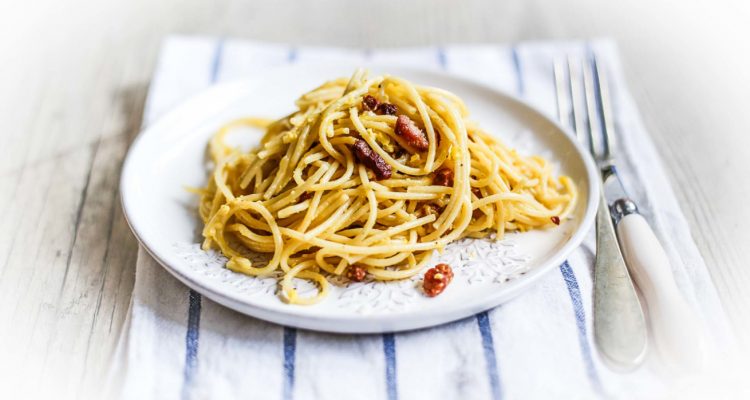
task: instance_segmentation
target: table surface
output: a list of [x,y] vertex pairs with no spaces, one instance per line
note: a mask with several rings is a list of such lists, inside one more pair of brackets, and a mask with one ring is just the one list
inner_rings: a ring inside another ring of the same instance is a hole
[[610,36],[618,41],[629,86],[657,146],[725,308],[739,337],[750,338],[750,272],[740,256],[750,242],[750,232],[743,223],[750,220],[748,166],[750,155],[750,44],[750,8],[739,1],[689,2],[640,0],[625,2],[569,0],[551,2],[518,0],[500,2],[439,0],[354,2],[343,0],[311,1],[218,1],[76,0],[63,2],[44,0],[29,2],[6,2],[0,17],[0,116],[2,143],[0,150],[0,301],[0,353],[21,355],[22,359],[1,357],[0,376],[22,386],[41,376],[64,377],[61,398],[86,397],[102,378],[126,316],[134,281],[137,244],[124,219],[119,202],[118,183],[122,161],[139,128],[148,85],[163,36],[172,33],[221,35],[302,45],[313,44],[370,47],[579,38]]

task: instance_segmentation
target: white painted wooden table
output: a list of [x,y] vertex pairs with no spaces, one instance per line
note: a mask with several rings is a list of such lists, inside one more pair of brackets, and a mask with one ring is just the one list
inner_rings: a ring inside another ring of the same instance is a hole
[[61,381],[61,398],[87,398],[102,379],[126,314],[132,289],[137,245],[122,215],[117,187],[122,159],[139,128],[145,96],[162,37],[169,33],[214,34],[296,44],[317,44],[368,47],[474,42],[513,42],[523,40],[612,36],[619,42],[630,87],[663,158],[724,305],[740,337],[750,337],[750,269],[745,267],[744,252],[750,246],[750,207],[746,204],[750,194],[750,24],[750,7],[739,1],[722,0],[713,2],[655,1],[604,2],[595,0],[533,1],[369,1],[201,1],[91,0],[54,1],[42,0],[31,2],[5,1],[0,9],[0,245],[0,396],[11,387],[27,393],[28,386]]

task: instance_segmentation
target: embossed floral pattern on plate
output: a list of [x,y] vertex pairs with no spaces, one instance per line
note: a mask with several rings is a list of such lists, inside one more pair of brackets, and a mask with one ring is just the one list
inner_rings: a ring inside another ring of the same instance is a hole
[[[463,239],[447,245],[442,254],[436,251],[429,265],[448,263],[455,271],[454,286],[460,281],[463,285],[492,284],[501,285],[525,273],[528,269],[529,257],[518,253],[516,244],[509,238],[499,241],[480,239]],[[369,279],[363,282],[352,282],[343,277],[328,276],[332,291],[325,302],[333,302],[338,307],[362,314],[380,313],[392,311],[402,311],[414,305],[418,299],[424,296],[421,290],[421,273],[413,277],[398,281],[382,282]],[[237,273],[225,268],[227,260],[220,252],[213,250],[203,251],[198,243],[173,243],[174,252],[183,259],[192,270],[244,296],[252,297],[261,296],[277,296],[280,273],[262,277],[255,277]],[[306,280],[296,280],[297,288],[301,296],[310,295],[316,288]],[[261,266],[267,262],[269,256],[259,253],[248,253],[254,265]]]

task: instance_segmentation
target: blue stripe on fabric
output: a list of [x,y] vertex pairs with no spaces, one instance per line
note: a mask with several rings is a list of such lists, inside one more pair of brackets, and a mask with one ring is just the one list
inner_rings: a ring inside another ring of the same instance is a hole
[[[492,335],[492,329],[489,320],[488,312],[485,311],[476,315],[476,318],[481,336],[482,345],[487,366],[487,372],[493,399],[497,400],[501,398],[501,389],[498,365]],[[436,57],[441,69],[446,70],[448,65],[447,55],[444,48],[438,46]]]
[[516,75],[517,89],[517,93],[519,96],[523,96],[525,92],[525,87],[523,74],[522,72],[520,56],[517,49],[514,45],[511,50],[513,63]]
[[501,385],[493,338],[492,333],[492,329],[490,324],[488,312],[485,311],[476,315],[478,325],[482,340],[482,345],[487,367],[487,371],[489,379],[492,396],[493,399],[498,400],[502,398]]
[[290,400],[293,398],[293,394],[295,377],[296,342],[297,329],[284,327],[283,344],[283,354],[284,358],[283,367],[284,374],[283,387],[283,394],[282,398],[285,400]]
[[298,50],[295,48],[291,48],[288,53],[287,59],[290,64],[296,62],[298,57]]
[[442,47],[438,47],[436,53],[437,61],[440,67],[445,70],[447,67],[447,56],[444,48]]
[[210,74],[210,83],[216,83],[218,79],[218,76],[221,70],[221,66],[222,58],[224,43],[223,39],[219,39],[217,43],[214,55],[212,62]]
[[[283,387],[282,400],[291,400],[293,397],[295,378],[296,346],[297,329],[289,327],[284,327],[283,336],[283,354],[284,358],[283,367]],[[293,47],[288,50],[287,61],[291,64],[295,63],[298,58],[298,49]]]
[[[184,368],[183,373],[184,379],[181,396],[184,399],[188,399],[190,394],[190,390],[196,371],[198,364],[198,357],[199,337],[202,301],[202,296],[191,289],[189,292],[188,304],[188,317],[185,342],[186,344],[186,351]],[[221,61],[223,50],[223,40],[220,39],[216,46],[211,64],[209,82],[213,84],[218,78],[221,66]]]
[[[395,335],[392,333],[382,333],[384,359],[385,357],[385,375],[387,400],[397,400],[398,398],[397,378],[396,349]],[[365,51],[364,55],[367,60],[372,59],[372,50],[368,48]]]
[[182,399],[189,399],[189,390],[192,383],[197,365],[197,357],[199,341],[199,335],[200,317],[202,298],[200,294],[190,289],[189,294],[189,301],[188,316],[186,338],[186,352],[184,369],[183,373],[184,377],[184,384],[182,390]]
[[396,350],[395,337],[393,333],[387,333],[383,335],[383,345],[385,360],[386,361],[385,372],[387,395],[387,400],[397,400],[398,398],[396,367]]
[[585,311],[578,283],[574,273],[568,262],[566,261],[560,266],[560,270],[567,286],[571,299],[577,327],[578,329],[578,337],[583,359],[588,377],[595,391],[601,394],[602,390],[602,385],[592,357],[592,350],[588,339],[587,332]]

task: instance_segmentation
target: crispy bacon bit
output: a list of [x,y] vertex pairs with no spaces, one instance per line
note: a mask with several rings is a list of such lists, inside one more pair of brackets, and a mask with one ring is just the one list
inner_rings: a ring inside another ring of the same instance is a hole
[[443,292],[454,276],[452,269],[448,264],[439,264],[425,272],[423,283],[423,288],[426,295],[433,298]]
[[398,111],[398,107],[393,104],[389,103],[381,103],[378,99],[371,95],[364,95],[362,102],[363,108],[367,110],[373,111],[380,115],[396,115]]
[[443,167],[435,171],[433,179],[433,185],[447,186],[448,187],[453,186],[453,179],[454,175],[453,170],[447,167]]
[[[478,199],[482,199],[482,194],[480,189],[477,187],[471,187],[471,191]],[[480,209],[474,209],[472,213],[472,218],[476,220],[477,219],[481,218],[481,217],[483,213]]]
[[356,282],[361,282],[365,279],[366,275],[366,271],[363,267],[356,265],[348,266],[346,275],[349,280]]
[[437,215],[441,213],[442,212],[442,208],[434,204],[430,203],[426,203],[420,207],[420,216],[423,217],[429,215]]
[[358,160],[368,168],[374,172],[377,179],[378,180],[390,179],[392,173],[391,166],[385,162],[382,157],[372,150],[365,140],[358,138],[353,146],[355,155]]
[[299,201],[304,201],[309,199],[313,197],[314,193],[312,192],[303,192],[299,197]]
[[382,103],[377,106],[376,111],[377,114],[386,115],[396,115],[398,111],[398,107],[393,104],[387,103]]
[[369,110],[374,111],[376,110],[379,104],[378,100],[374,97],[370,95],[365,95],[362,101],[363,107]]
[[550,218],[552,222],[556,225],[560,225],[560,218],[557,216],[553,216]]
[[428,149],[429,145],[426,135],[407,115],[399,115],[396,122],[395,133],[404,138],[407,144],[418,151],[424,151]]

